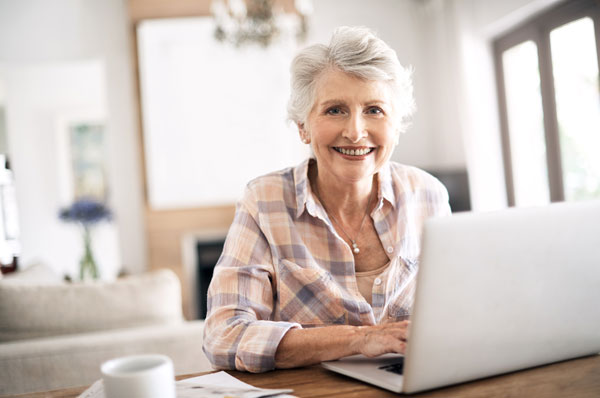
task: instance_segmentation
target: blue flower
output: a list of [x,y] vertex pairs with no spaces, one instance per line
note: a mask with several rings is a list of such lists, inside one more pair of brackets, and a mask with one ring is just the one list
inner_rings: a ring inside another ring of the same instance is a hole
[[64,221],[71,222],[79,222],[86,226],[96,223],[103,220],[112,220],[112,213],[104,204],[93,199],[85,198],[76,200],[70,207],[59,210],[59,218]]

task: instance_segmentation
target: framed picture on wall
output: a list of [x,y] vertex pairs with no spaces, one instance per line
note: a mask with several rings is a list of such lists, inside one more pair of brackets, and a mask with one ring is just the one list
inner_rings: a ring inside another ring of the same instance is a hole
[[62,202],[69,203],[81,198],[92,198],[103,202],[107,199],[109,191],[107,175],[106,154],[106,126],[104,120],[98,117],[86,117],[82,115],[78,117],[61,117],[58,126],[59,157],[58,161],[60,170],[59,175],[59,182]]

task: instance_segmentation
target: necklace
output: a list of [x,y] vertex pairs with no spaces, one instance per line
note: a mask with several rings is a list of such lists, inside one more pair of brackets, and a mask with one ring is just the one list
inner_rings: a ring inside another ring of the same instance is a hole
[[342,231],[351,242],[352,244],[352,250],[355,254],[359,254],[360,250],[356,242],[356,240],[359,236],[363,226],[365,220],[368,213],[373,196],[374,195],[370,194],[369,200],[358,231],[356,235],[355,239],[352,239],[342,226],[335,218],[332,214],[328,212],[323,201],[321,199],[316,182],[315,183],[315,192],[320,200],[322,205],[326,212],[332,220]]

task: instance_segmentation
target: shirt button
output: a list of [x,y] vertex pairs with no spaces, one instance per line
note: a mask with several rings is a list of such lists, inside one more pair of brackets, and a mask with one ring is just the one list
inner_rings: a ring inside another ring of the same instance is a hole
[[383,281],[379,278],[376,278],[374,281],[374,285],[379,286],[382,282]]
[[389,253],[393,253],[394,249],[392,246],[388,246],[387,248],[387,252]]

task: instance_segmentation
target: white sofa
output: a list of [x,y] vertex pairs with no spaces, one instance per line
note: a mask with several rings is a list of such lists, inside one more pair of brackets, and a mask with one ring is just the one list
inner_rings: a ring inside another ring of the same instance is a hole
[[36,392],[90,384],[101,377],[99,368],[102,362],[114,357],[140,353],[158,353],[167,355],[173,360],[176,375],[212,370],[210,364],[202,351],[203,321],[185,321],[182,315],[180,281],[171,270],[162,270],[121,278],[114,282],[68,283],[40,277],[39,268],[33,277],[6,277],[0,280],[0,395]]

